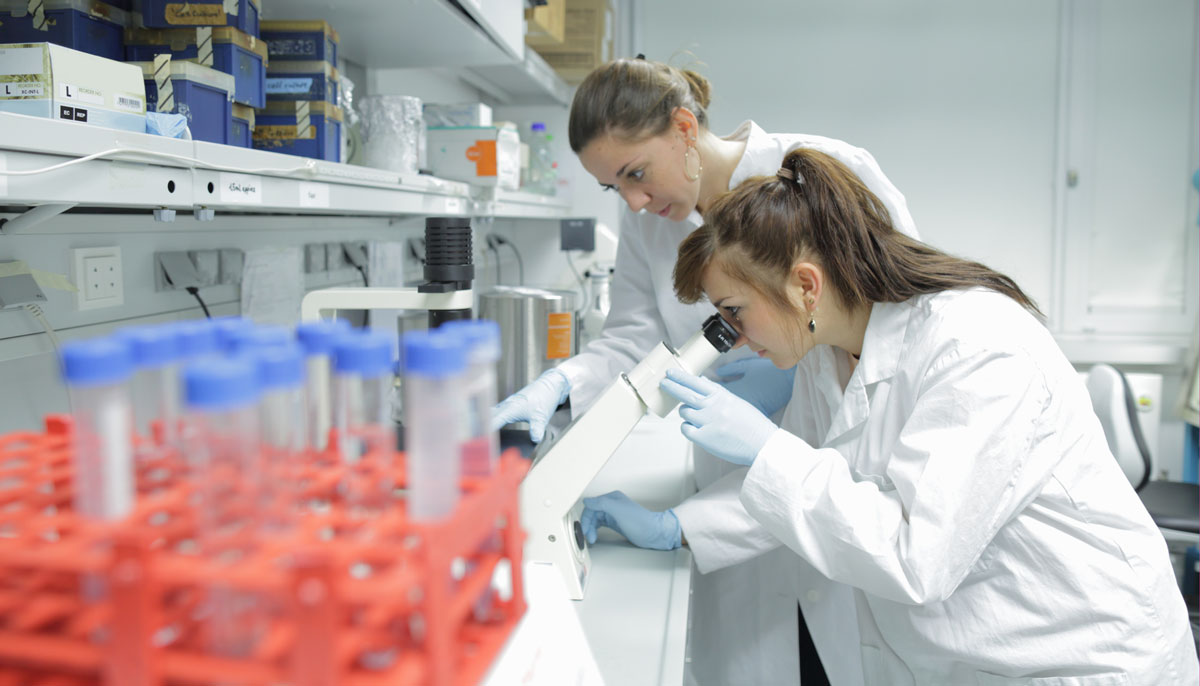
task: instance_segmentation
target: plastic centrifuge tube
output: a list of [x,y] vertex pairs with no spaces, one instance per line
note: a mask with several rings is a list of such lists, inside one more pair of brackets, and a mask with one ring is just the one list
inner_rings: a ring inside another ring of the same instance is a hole
[[[199,500],[195,505],[197,543],[200,554],[210,561],[232,568],[250,554],[262,531],[264,492],[267,486],[261,466],[257,406],[259,390],[255,361],[247,357],[225,358],[210,357],[189,363],[184,369],[186,421],[193,434],[185,445],[185,452]],[[211,585],[208,599],[210,648],[216,655],[239,656],[248,654],[265,629],[265,608],[247,593],[222,585],[219,573]]]
[[496,322],[488,320],[453,320],[444,324],[437,330],[462,340],[467,348],[467,364],[465,380],[467,399],[467,425],[462,457],[462,473],[466,476],[488,476],[494,472],[499,452],[498,432],[491,430],[491,411],[497,400],[496,365],[500,357],[500,329]]
[[136,433],[141,439],[136,450],[138,462],[155,459],[163,454],[161,449],[165,447],[177,447],[179,443],[179,422],[182,393],[180,388],[178,363],[180,358],[177,330],[168,325],[130,327],[117,333],[130,347],[136,367],[132,384],[132,392]]
[[414,331],[406,333],[403,338],[405,433],[409,517],[418,521],[440,519],[452,513],[459,498],[461,452],[465,431],[466,391],[465,387],[466,347],[457,337],[441,332]]
[[393,337],[370,331],[343,334],[334,345],[334,422],[338,439],[338,451],[344,467],[344,477],[340,486],[343,498],[352,516],[362,516],[378,513],[391,502],[394,486],[392,457],[396,449],[396,433],[389,412],[389,392],[392,382]]
[[304,349],[306,370],[306,425],[308,433],[307,446],[314,451],[323,451],[327,446],[329,430],[332,424],[331,400],[332,396],[331,365],[334,343],[352,330],[345,320],[335,319],[300,324],[296,330],[296,337]]
[[233,328],[225,333],[225,351],[230,354],[250,353],[265,346],[285,344],[295,340],[293,335],[287,328],[274,326],[251,326],[240,328]]
[[263,493],[268,512],[266,525],[272,530],[287,528],[294,512],[300,504],[302,459],[305,447],[304,360],[302,349],[295,341],[290,340],[282,344],[260,346],[246,352],[254,357],[257,362],[262,393],[260,403],[260,428],[263,445],[264,469],[267,482],[273,485],[272,493]]
[[218,348],[215,328],[208,320],[187,320],[164,325],[174,331],[181,361],[186,361],[217,352]]
[[113,520],[126,516],[133,508],[135,496],[135,470],[133,458],[132,415],[130,381],[134,367],[132,351],[126,341],[110,338],[66,343],[62,349],[63,370],[73,409],[74,482],[75,486],[74,508],[77,513],[88,519]]
[[234,316],[215,318],[208,320],[216,335],[218,349],[222,352],[231,352],[236,338],[246,330],[254,328],[254,324],[250,319]]

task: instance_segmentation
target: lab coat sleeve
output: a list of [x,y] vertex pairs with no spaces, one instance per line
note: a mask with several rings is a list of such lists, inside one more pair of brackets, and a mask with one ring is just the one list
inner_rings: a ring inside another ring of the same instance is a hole
[[[815,449],[797,437],[780,429],[770,438],[748,472],[740,497],[745,507],[766,528],[825,575],[886,599],[910,604],[944,601],[957,588],[1001,527],[1030,502],[1047,482],[1055,460],[1049,457],[1030,459],[1031,447],[1041,432],[1038,421],[1051,397],[1044,378],[1029,355],[1008,352],[944,350],[920,380],[912,408],[887,456],[886,473],[892,487],[854,476],[846,459],[834,449]],[[871,441],[865,438],[860,444],[869,450]]]
[[738,498],[748,469],[740,468],[726,475],[673,508],[700,572],[706,573],[751,559],[780,546],[780,540],[776,538],[748,512]]
[[[622,211],[621,226],[613,279],[610,289],[610,312],[598,337],[577,355],[557,367],[570,379],[572,412],[576,416],[590,405],[618,374],[633,368],[659,342],[667,339],[665,323],[657,305],[646,248],[642,240],[642,230],[636,226],[633,212]],[[656,265],[661,269],[670,269],[669,262]]]

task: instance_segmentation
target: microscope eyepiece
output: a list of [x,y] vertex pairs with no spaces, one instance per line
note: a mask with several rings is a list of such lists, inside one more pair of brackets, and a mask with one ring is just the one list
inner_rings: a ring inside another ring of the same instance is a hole
[[738,332],[718,313],[710,316],[702,326],[702,332],[706,340],[720,353],[728,352],[736,342],[739,336]]

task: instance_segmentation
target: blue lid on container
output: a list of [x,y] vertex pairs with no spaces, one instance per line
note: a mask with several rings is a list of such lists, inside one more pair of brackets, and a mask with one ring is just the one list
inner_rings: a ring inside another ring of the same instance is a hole
[[371,331],[344,333],[336,342],[334,348],[334,368],[339,373],[351,373],[367,376],[375,376],[390,373],[393,360],[393,338],[387,334]]
[[282,327],[266,326],[253,326],[244,328],[233,328],[226,333],[225,344],[225,349],[231,353],[253,352],[254,349],[265,346],[276,346],[294,342],[294,338],[288,330]]
[[533,122],[531,128],[532,131],[536,132],[545,130],[545,124],[542,122]]
[[180,356],[177,333],[170,324],[160,326],[142,326],[130,327],[119,331],[117,335],[129,345],[136,365],[149,368],[162,366],[177,360]]
[[230,357],[209,357],[194,361],[186,365],[183,372],[186,404],[192,408],[215,410],[233,409],[255,404],[259,390],[257,364],[248,356]]
[[303,350],[297,342],[290,340],[280,344],[258,347],[250,352],[257,359],[260,382],[264,390],[284,388],[293,388],[303,384],[305,371]]
[[84,341],[68,342],[62,346],[62,357],[64,376],[68,385],[79,387],[106,385],[126,381],[132,373],[134,368],[133,352],[126,341],[116,338],[101,338]]
[[190,320],[166,325],[174,330],[181,359],[188,358],[215,352],[217,348],[217,341],[215,329],[208,320]]
[[308,356],[331,354],[337,339],[351,331],[349,323],[342,319],[334,319],[302,323],[296,327],[296,336]]
[[437,330],[462,339],[469,349],[468,355],[472,357],[487,361],[495,361],[499,359],[501,353],[500,340],[500,329],[498,323],[491,320],[452,320],[442,324]]
[[230,351],[233,339],[241,333],[255,326],[251,320],[240,317],[231,316],[211,319],[210,323],[215,333],[219,350]]
[[405,373],[436,377],[448,376],[461,373],[465,368],[467,352],[467,345],[457,336],[443,332],[439,329],[434,331],[415,331],[406,333],[403,338],[403,360]]

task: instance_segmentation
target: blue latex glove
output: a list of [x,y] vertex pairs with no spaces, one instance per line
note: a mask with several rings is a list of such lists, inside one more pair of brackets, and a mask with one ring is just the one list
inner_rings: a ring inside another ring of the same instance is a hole
[[661,550],[672,550],[681,547],[682,533],[678,519],[671,509],[661,512],[651,511],[636,503],[621,491],[614,491],[597,497],[583,498],[585,509],[581,518],[581,524],[588,543],[596,543],[598,526],[606,526],[618,532],[638,547]]
[[795,366],[785,370],[778,369],[769,359],[751,357],[732,362],[717,368],[716,373],[721,384],[737,396],[747,401],[767,417],[773,415],[784,407],[791,398],[795,372]]
[[681,427],[683,435],[712,454],[735,464],[749,465],[778,427],[755,407],[715,382],[677,369],[669,369],[659,387],[684,404],[679,413],[684,422]]
[[546,426],[559,405],[569,397],[570,383],[566,375],[556,369],[549,369],[533,381],[494,407],[491,430],[495,431],[509,424],[522,421],[528,421],[530,426],[530,439],[536,443],[541,441],[544,437]]

